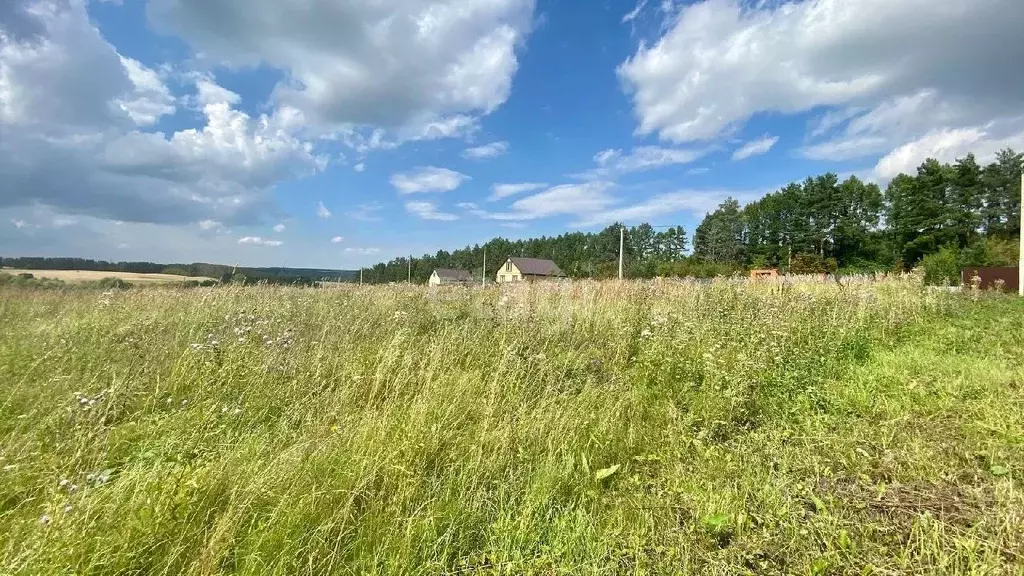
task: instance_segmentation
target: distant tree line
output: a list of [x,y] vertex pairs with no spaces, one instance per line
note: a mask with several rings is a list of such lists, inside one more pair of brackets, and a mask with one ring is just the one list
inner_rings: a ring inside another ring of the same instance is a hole
[[[486,277],[492,280],[508,256],[520,256],[553,260],[571,278],[611,278],[617,275],[621,223],[615,223],[596,233],[570,232],[556,236],[514,240],[495,238],[482,245],[473,245],[450,252],[443,250],[412,259],[412,282],[425,282],[435,268],[455,268],[469,271],[478,279],[484,275],[483,262],[485,248],[487,255]],[[732,263],[709,262],[687,256],[689,243],[686,231],[681,225],[655,228],[648,223],[627,229],[624,250],[628,277],[679,276],[710,277],[737,271],[742,266]],[[364,269],[364,282],[374,283],[389,282],[406,282],[409,272],[409,258],[401,257]]]
[[276,284],[296,284],[311,285],[320,281],[348,281],[359,273],[348,270],[337,270],[271,267],[267,268],[249,268],[207,263],[177,264],[160,264],[149,262],[113,262],[80,258],[2,257],[0,261],[0,267],[30,270],[90,270],[112,272],[122,272],[146,274],[159,273],[183,276],[204,277],[215,279],[221,282],[250,283],[262,282]]
[[850,177],[841,182],[831,173],[791,184],[741,208],[736,200],[728,199],[704,219],[695,232],[695,256],[711,261],[740,262],[753,267],[788,267],[796,259],[828,268],[862,269],[909,269],[945,248],[962,251],[976,259],[997,261],[972,262],[979,265],[1009,263],[1020,232],[1020,180],[1022,155],[1009,149],[998,154],[994,162],[982,168],[972,154],[947,165],[930,158],[920,165],[915,175],[898,174],[882,193],[878,186]]
[[[656,227],[645,223],[626,229],[624,256],[627,277],[681,276],[712,277],[757,268],[775,268],[796,273],[823,272],[868,272],[906,270],[922,264],[933,281],[956,281],[961,266],[1013,265],[1017,262],[1020,227],[1020,177],[1024,155],[1007,149],[984,167],[970,154],[949,165],[930,159],[921,164],[914,175],[899,174],[882,190],[853,176],[841,181],[835,173],[828,173],[789,185],[745,206],[729,197],[699,223],[691,240],[683,226]],[[435,268],[463,269],[492,280],[507,256],[520,256],[551,259],[571,278],[610,278],[617,275],[620,223],[615,223],[598,232],[570,232],[556,236],[514,240],[499,238],[450,252],[443,250],[412,259],[412,282],[424,283]],[[214,264],[157,264],[149,262],[110,262],[71,258],[1,258],[0,266],[26,269],[95,270],[210,277],[224,282],[310,284],[322,281],[358,281],[359,271],[281,268],[243,268]],[[368,283],[405,282],[409,274],[409,258],[401,257],[366,268],[362,279]],[[486,249],[487,269],[482,268]]]
[[[692,255],[686,230],[682,226],[658,227],[642,224],[627,229],[624,249],[628,277],[677,276],[709,277],[755,268],[776,268],[796,273],[829,272],[871,272],[906,270],[923,263],[937,270],[932,276],[955,280],[962,265],[1016,265],[1020,227],[1020,177],[1023,155],[1007,149],[983,168],[971,154],[949,165],[930,159],[921,164],[914,175],[899,174],[885,189],[852,176],[842,181],[833,173],[808,178],[743,206],[731,197],[705,217],[693,233]],[[485,244],[420,256],[412,260],[412,281],[424,283],[434,268],[457,268],[471,271],[479,279],[483,271],[483,249],[488,255],[486,276],[492,279],[507,256],[547,258],[556,262],[571,278],[607,278],[616,276],[621,223],[616,223],[597,233],[572,232],[556,236],[517,240],[495,238]],[[409,259],[399,257],[364,270],[364,282],[402,282],[407,279]]]

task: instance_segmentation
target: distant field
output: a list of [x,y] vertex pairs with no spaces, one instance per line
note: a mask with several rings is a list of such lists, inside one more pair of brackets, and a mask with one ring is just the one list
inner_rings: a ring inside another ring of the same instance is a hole
[[72,283],[79,282],[95,281],[110,277],[119,278],[128,282],[137,283],[159,283],[214,280],[206,277],[190,277],[167,274],[147,274],[120,272],[82,270],[28,270],[9,268],[0,268],[0,272],[15,274],[27,273],[31,274],[36,278],[50,278]]

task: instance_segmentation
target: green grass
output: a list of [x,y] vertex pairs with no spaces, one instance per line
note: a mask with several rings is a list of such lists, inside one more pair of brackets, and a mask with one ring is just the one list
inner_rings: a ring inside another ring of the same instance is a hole
[[0,290],[0,574],[1019,574],[1024,572],[1024,301],[1011,297],[943,293],[907,278],[878,283],[774,285],[728,282],[581,283],[430,292],[420,287],[149,289],[115,293]]

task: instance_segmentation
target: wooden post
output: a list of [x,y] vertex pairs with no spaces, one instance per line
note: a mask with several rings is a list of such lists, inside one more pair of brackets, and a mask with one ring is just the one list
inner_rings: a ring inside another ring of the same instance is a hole
[[625,229],[623,225],[620,229],[620,245],[618,269],[618,279],[621,280],[623,279],[623,263],[624,233]]

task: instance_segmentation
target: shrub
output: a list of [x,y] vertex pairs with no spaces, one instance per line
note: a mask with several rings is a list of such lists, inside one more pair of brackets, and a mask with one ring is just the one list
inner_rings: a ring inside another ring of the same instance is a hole
[[825,258],[816,254],[797,254],[793,256],[788,268],[788,273],[793,274],[821,274],[834,272],[837,268],[837,264],[835,258]]
[[162,271],[163,274],[183,276],[190,276],[189,271],[181,267],[174,266],[166,268]]
[[1016,266],[1019,261],[1019,244],[1015,241],[1010,241],[1003,239],[992,238],[985,240],[979,240],[960,252],[960,263],[962,267],[971,266]]
[[947,245],[938,252],[924,257],[921,262],[921,266],[924,270],[924,283],[931,285],[960,285],[961,253],[957,246]]
[[776,267],[772,265],[767,256],[758,254],[751,259],[750,266],[753,269],[766,269],[772,268]]
[[883,273],[890,271],[891,267],[882,263],[870,260],[859,258],[853,258],[846,262],[838,271],[841,275],[845,276],[863,274]]
[[656,275],[664,277],[677,277],[710,278],[721,276],[730,276],[742,270],[742,266],[736,263],[707,261],[694,257],[690,257],[679,261],[661,263],[656,266]]
[[115,289],[122,290],[131,288],[132,285],[120,278],[112,277],[108,277],[97,281],[96,286],[105,289]]
[[24,273],[16,275],[0,272],[0,286],[10,286],[22,288],[43,289],[50,289],[61,288],[65,286],[64,282],[60,280],[51,278],[36,278],[31,274]]
[[992,238],[985,240],[979,240],[964,249],[952,244],[944,246],[936,253],[925,256],[920,263],[925,272],[924,280],[927,285],[961,285],[961,270],[966,267],[1007,266],[1017,266],[1019,250],[1017,243],[1001,239]]

